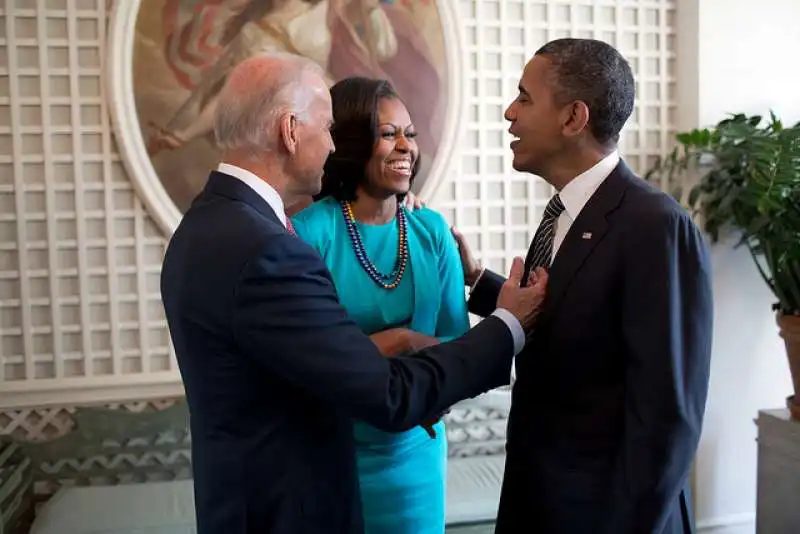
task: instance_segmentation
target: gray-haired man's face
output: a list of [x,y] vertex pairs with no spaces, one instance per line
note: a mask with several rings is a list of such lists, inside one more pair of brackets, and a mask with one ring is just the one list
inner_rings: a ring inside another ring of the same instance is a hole
[[330,95],[323,81],[319,80],[323,90],[315,91],[315,97],[311,104],[305,121],[297,123],[297,149],[291,162],[291,172],[294,183],[295,194],[302,195],[316,195],[321,189],[321,182],[324,165],[328,157],[335,149],[330,130],[332,126],[332,112]]

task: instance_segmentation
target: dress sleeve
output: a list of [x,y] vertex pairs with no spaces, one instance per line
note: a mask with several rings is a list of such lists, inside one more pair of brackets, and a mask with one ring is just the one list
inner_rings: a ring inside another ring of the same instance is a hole
[[441,281],[441,301],[436,328],[436,336],[445,342],[462,335],[469,330],[470,326],[466,300],[464,275],[457,244],[444,217],[436,213],[438,241],[437,252],[438,273]]

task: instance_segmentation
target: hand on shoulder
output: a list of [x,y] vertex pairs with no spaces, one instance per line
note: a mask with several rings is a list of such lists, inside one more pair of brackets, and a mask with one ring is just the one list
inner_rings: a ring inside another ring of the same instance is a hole
[[473,254],[468,242],[463,234],[453,225],[450,230],[458,247],[460,257],[466,286],[472,287],[477,281],[483,271],[483,267]]
[[414,211],[425,207],[425,202],[415,195],[413,192],[409,191],[404,198],[403,203],[404,207],[410,211]]

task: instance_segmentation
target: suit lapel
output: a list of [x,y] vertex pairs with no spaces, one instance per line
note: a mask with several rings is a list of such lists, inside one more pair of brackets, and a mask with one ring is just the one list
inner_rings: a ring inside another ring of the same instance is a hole
[[602,241],[608,230],[607,216],[619,206],[632,173],[621,160],[617,166],[592,195],[568,231],[560,247],[548,272],[549,274],[547,304],[544,311],[545,316],[554,313],[570,284],[597,245]]
[[212,171],[207,182],[205,189],[206,192],[214,195],[222,196],[229,199],[246,203],[268,219],[282,226],[284,226],[275,212],[265,199],[244,182],[230,175],[216,171]]

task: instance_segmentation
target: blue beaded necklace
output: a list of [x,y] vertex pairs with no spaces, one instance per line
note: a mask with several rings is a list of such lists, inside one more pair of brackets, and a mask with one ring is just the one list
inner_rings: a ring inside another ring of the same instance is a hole
[[398,235],[398,257],[394,268],[390,274],[381,273],[369,259],[357,228],[351,205],[348,201],[341,201],[341,206],[347,229],[357,258],[361,266],[375,283],[387,290],[391,290],[398,287],[406,269],[408,260],[407,225],[404,212],[399,203],[397,207]]

